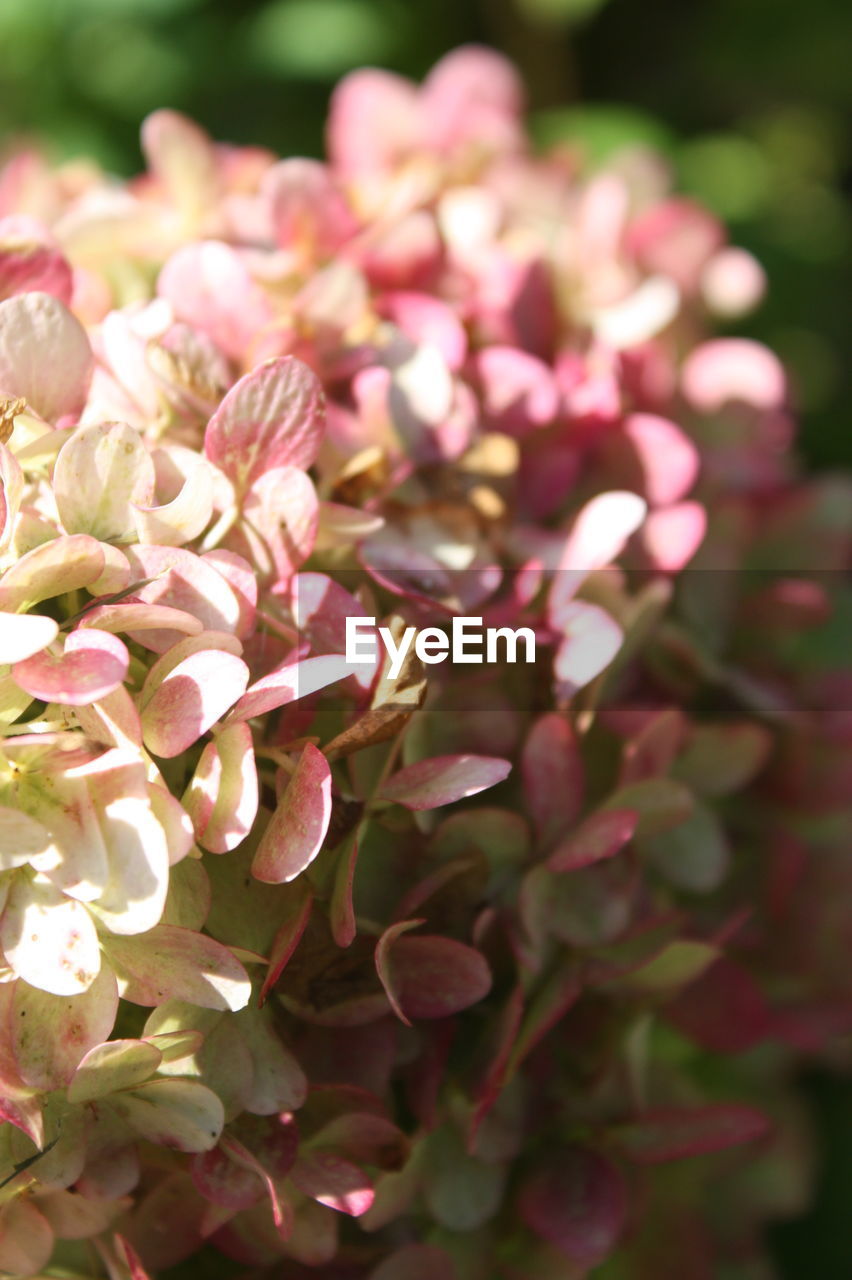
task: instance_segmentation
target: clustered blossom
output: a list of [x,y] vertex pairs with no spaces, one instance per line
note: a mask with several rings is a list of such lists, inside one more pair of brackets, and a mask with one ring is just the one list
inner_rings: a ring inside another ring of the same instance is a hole
[[[807,1190],[808,1133],[790,1081],[806,1055],[843,1059],[837,1034],[852,1029],[848,846],[852,727],[835,623],[850,553],[850,483],[797,475],[786,377],[773,353],[750,340],[708,336],[713,317],[735,316],[759,300],[762,272],[704,209],[671,194],[662,162],[638,151],[590,173],[570,148],[536,156],[523,131],[523,95],[511,65],[472,47],[447,56],[420,87],[373,69],[348,76],[331,101],[327,163],[214,144],[193,122],[164,109],[142,125],[146,172],[122,185],[81,162],[52,168],[34,151],[16,152],[0,171],[0,1173],[0,1272],[138,1280],[214,1247],[245,1276],[326,1276],[331,1280],[579,1280],[610,1258],[624,1280],[759,1274],[764,1221],[799,1207]],[[412,654],[395,680],[382,660],[354,672],[344,661],[346,617],[373,615],[393,630],[478,613],[492,625],[534,628],[540,657],[534,667],[425,668]]]

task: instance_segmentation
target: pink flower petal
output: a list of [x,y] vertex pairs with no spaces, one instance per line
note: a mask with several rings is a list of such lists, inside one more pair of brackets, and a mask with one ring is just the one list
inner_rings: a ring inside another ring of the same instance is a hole
[[[319,522],[319,503],[313,483],[306,473],[293,465],[269,470],[255,480],[246,494],[243,509],[246,523],[239,530],[254,553],[251,558],[262,567],[270,555],[278,583],[286,583],[313,551]],[[266,548],[257,548],[255,534],[260,535]]]
[[108,632],[88,628],[71,632],[65,639],[64,651],[60,654],[45,650],[13,665],[13,674],[17,683],[35,698],[64,705],[79,706],[89,705],[112,692],[124,683],[128,670],[129,656],[124,642]]
[[265,172],[261,184],[261,194],[269,203],[272,225],[277,244],[298,254],[313,265],[334,253],[357,229],[355,218],[328,168],[318,161],[300,158],[279,161]]
[[310,695],[350,675],[352,670],[343,653],[331,653],[305,659],[301,662],[285,664],[250,686],[236,704],[229,715],[228,722],[251,719]]
[[184,216],[191,226],[207,215],[211,204],[218,194],[215,153],[211,140],[196,123],[179,113],[168,109],[160,109],[147,116],[141,127],[141,145],[150,172],[161,185],[165,196]]
[[308,743],[257,848],[252,865],[252,873],[257,879],[270,883],[279,883],[295,879],[316,857],[326,836],[331,815],[331,770],[323,754],[313,744]]
[[71,302],[73,279],[71,267],[45,227],[35,219],[24,216],[12,216],[0,219],[0,297],[7,298],[14,295],[40,291],[54,296],[67,307]]
[[206,745],[184,800],[184,805],[193,822],[196,838],[203,847],[213,853],[225,853],[237,847],[251,830],[258,808],[258,783],[251,730],[244,722],[235,722],[220,732],[214,741]]
[[244,692],[249,678],[248,666],[233,654],[219,650],[203,650],[192,654],[174,668],[156,689],[141,711],[141,720],[145,744],[153,754],[166,758],[177,757],[222,717]]
[[96,606],[85,612],[78,625],[79,629],[95,628],[103,632],[115,633],[124,632],[142,632],[152,629],[171,630],[188,635],[199,635],[204,629],[201,621],[190,613],[164,605],[148,604],[140,601],[135,602]]
[[101,963],[98,935],[90,915],[82,903],[66,897],[51,884],[37,881],[16,880],[11,886],[5,910],[0,921],[0,942],[7,962],[18,976],[41,990],[60,996],[73,996],[87,990],[97,977]]
[[681,499],[690,489],[696,480],[699,468],[699,456],[696,447],[681,429],[667,419],[648,413],[632,413],[624,419],[623,431],[636,453],[642,469],[646,495],[653,506],[666,506]]
[[268,361],[240,379],[228,393],[207,426],[204,445],[206,456],[227,475],[242,492],[266,472],[278,467],[293,466],[305,469],[315,460],[324,429],[324,402],[320,384],[315,374],[299,360],[286,356]]
[[482,387],[482,408],[488,428],[516,437],[522,437],[532,431],[553,424],[559,411],[559,394],[551,369],[536,357],[512,347],[493,346],[484,348],[473,358],[474,375]]
[[[134,580],[155,579],[137,591],[137,598],[149,604],[157,604],[179,609],[198,618],[207,630],[235,633],[241,619],[241,607],[233,588],[211,563],[185,548],[137,545],[125,549]],[[161,632],[148,631],[142,639],[145,644],[160,653],[171,646],[176,638],[174,632],[167,629]]]
[[346,76],[335,89],[331,101],[327,132],[327,145],[333,167],[347,178],[357,174],[378,174],[391,166],[416,144],[418,127],[417,90],[408,80],[383,70],[363,69]]
[[655,568],[663,572],[676,573],[684,569],[704,541],[707,525],[707,515],[703,506],[694,502],[683,502],[648,513],[641,535],[642,546]]
[[471,755],[447,755],[417,762],[400,770],[383,784],[378,794],[379,799],[392,801],[413,810],[426,810],[440,807],[476,794],[497,784],[505,779],[511,770],[511,763],[500,758]]
[[704,342],[691,352],[684,363],[681,376],[684,395],[693,407],[703,413],[717,413],[731,402],[744,404],[767,413],[784,406],[787,394],[784,370],[775,354],[758,342],[742,338],[723,338]]
[[[570,574],[575,571],[586,574],[610,564],[621,552],[629,538],[641,524],[646,512],[646,503],[637,495],[629,492],[613,491],[598,496],[585,505],[576,519],[562,554],[559,569],[570,578]],[[554,590],[559,591],[561,586],[558,574]]]
[[37,546],[22,556],[0,578],[0,609],[11,612],[21,612],[46,599],[92,585],[104,570],[104,553],[99,542],[85,534],[61,536]]
[[208,334],[227,356],[240,360],[260,332],[273,321],[272,307],[261,287],[254,281],[240,254],[228,244],[214,240],[185,244],[175,252],[165,265],[158,279],[158,294],[171,303],[178,318]]
[[0,301],[0,392],[9,397],[21,397],[46,421],[53,423],[64,417],[78,417],[84,406],[94,363],[90,344],[83,326],[57,298],[48,293],[32,292]]

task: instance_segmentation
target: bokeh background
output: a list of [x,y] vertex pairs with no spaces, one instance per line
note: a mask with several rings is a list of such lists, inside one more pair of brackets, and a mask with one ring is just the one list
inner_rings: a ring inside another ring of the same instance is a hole
[[[368,63],[420,78],[438,57],[460,43],[480,40],[510,54],[529,85],[531,127],[538,140],[580,139],[594,159],[638,140],[652,143],[669,158],[682,189],[699,197],[728,223],[735,241],[754,252],[767,269],[771,288],[763,305],[738,330],[772,344],[789,367],[801,416],[803,458],[812,469],[852,465],[852,362],[847,351],[852,327],[852,134],[852,6],[839,0],[0,0],[0,147],[26,133],[58,157],[90,154],[120,175],[139,169],[138,125],[147,112],[164,104],[188,112],[222,140],[263,144],[282,154],[321,155],[324,118],[330,89],[342,73]],[[823,1139],[816,1203],[804,1218],[778,1226],[774,1240],[780,1275],[791,1280],[848,1280],[852,1275],[852,1085],[826,1073],[804,1081]]]

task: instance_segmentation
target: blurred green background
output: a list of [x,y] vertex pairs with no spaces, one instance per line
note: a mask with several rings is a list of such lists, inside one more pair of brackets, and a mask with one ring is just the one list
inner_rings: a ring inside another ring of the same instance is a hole
[[[333,82],[352,67],[374,63],[419,78],[442,53],[465,41],[483,41],[511,54],[529,85],[532,128],[542,141],[581,136],[596,157],[637,139],[653,142],[669,157],[682,188],[698,196],[729,223],[733,239],[755,253],[769,272],[769,297],[741,329],[778,349],[791,372],[801,416],[803,453],[812,468],[852,464],[852,435],[847,408],[852,390],[852,363],[846,353],[852,318],[852,232],[849,110],[852,103],[852,6],[839,0],[0,0],[0,139],[27,133],[45,142],[56,155],[92,154],[119,174],[139,169],[138,122],[151,109],[168,104],[197,118],[219,139],[265,144],[282,154],[320,154],[326,105]],[[852,1181],[852,1095],[845,1081],[816,1076],[806,1086],[824,1136],[822,1173],[816,1204],[806,1219],[782,1226],[774,1236],[780,1273],[787,1280],[848,1280],[852,1275],[852,1235],[848,1228]]]

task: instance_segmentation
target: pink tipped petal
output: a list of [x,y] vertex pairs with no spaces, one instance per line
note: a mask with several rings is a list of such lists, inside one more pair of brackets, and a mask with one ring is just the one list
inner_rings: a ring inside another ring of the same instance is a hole
[[67,533],[87,533],[102,541],[128,542],[135,536],[134,505],[151,503],[154,493],[155,475],[153,462],[138,432],[123,423],[99,423],[79,427],[62,447],[56,460],[53,482],[59,516]]
[[14,665],[13,672],[16,682],[33,697],[63,705],[86,706],[109,694],[122,685],[128,671],[129,655],[123,642],[108,632],[91,629],[83,629],[70,633],[65,639],[64,652],[60,654],[45,650]]
[[627,1210],[627,1188],[617,1168],[604,1156],[590,1149],[575,1146],[563,1148],[558,1158],[530,1177],[522,1187],[519,1199],[520,1216],[530,1229],[573,1261],[585,1267],[595,1266],[603,1261],[615,1247],[625,1225]]
[[401,936],[421,922],[407,921],[390,927],[384,932],[376,948],[376,968],[394,1011],[407,1024],[413,1019],[433,1019],[447,1017],[483,1000],[491,990],[492,980],[488,965],[482,955],[475,949],[453,939],[439,936]]
[[268,883],[279,883],[295,879],[316,857],[326,836],[331,815],[331,770],[323,754],[309,742],[304,748],[295,771],[260,841],[252,865],[252,874],[258,879]]
[[38,653],[52,642],[58,634],[58,624],[51,618],[43,615],[4,613],[0,615],[0,663],[12,665],[23,661]]
[[400,770],[382,785],[377,798],[400,804],[412,810],[426,810],[436,808],[476,794],[497,784],[505,779],[511,770],[511,763],[500,758],[470,755],[449,755],[421,761]]
[[417,345],[432,347],[440,353],[448,368],[455,372],[461,370],[467,351],[467,332],[452,308],[444,301],[425,293],[397,291],[386,294],[379,301],[379,308],[382,314],[392,321]]
[[214,853],[226,853],[237,847],[251,830],[258,808],[258,782],[251,730],[244,722],[235,722],[224,729],[205,748],[184,801],[186,809],[193,821],[196,837],[203,847]]
[[684,395],[693,407],[703,413],[717,413],[731,402],[745,404],[759,411],[768,412],[783,407],[787,396],[785,372],[776,355],[760,343],[745,338],[723,338],[705,342],[693,350],[684,363],[681,376]]
[[33,292],[10,298],[0,303],[0,392],[9,397],[20,397],[46,421],[53,423],[66,416],[78,417],[85,403],[93,368],[93,354],[83,326],[57,298],[48,293]]
[[351,667],[347,662],[344,654],[332,653],[309,658],[301,662],[286,664],[250,686],[236,704],[229,715],[228,722],[251,719],[315,693],[331,684],[338,682],[352,673]]
[[636,413],[626,416],[623,429],[638,458],[643,472],[646,496],[653,506],[665,506],[677,501],[689,491],[696,480],[699,468],[699,455],[695,446],[678,426],[664,418],[649,413]]
[[213,939],[181,927],[160,924],[146,934],[133,937],[110,937],[106,946],[110,962],[116,973],[124,1000],[148,1007],[156,1007],[168,1000],[180,1000],[206,1009],[235,1011],[244,1008],[252,991],[248,975],[229,949]]
[[299,360],[287,356],[270,360],[242,378],[227,394],[206,428],[204,447],[207,458],[223,470],[239,489],[244,490],[266,472],[278,467],[293,466],[306,469],[316,458],[324,427],[324,402],[320,384],[315,374]]
[[153,754],[166,758],[177,757],[222,717],[244,692],[249,678],[248,668],[242,660],[230,653],[214,650],[207,650],[193,654],[175,667],[165,678],[142,710],[141,719],[145,744]]
[[48,231],[37,220],[23,216],[0,218],[0,297],[5,298],[33,292],[42,292],[54,296],[67,307],[71,301],[73,286],[72,270],[67,260],[52,240]]
[[103,571],[105,560],[101,545],[93,538],[83,533],[66,537],[61,536],[36,547],[22,556],[5,573],[0,581],[0,610],[21,612],[46,599],[94,584]]
[[694,502],[683,502],[649,513],[643,528],[641,536],[643,547],[655,568],[663,572],[675,573],[685,568],[704,541],[707,527],[707,516],[704,506]]

